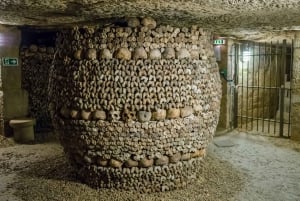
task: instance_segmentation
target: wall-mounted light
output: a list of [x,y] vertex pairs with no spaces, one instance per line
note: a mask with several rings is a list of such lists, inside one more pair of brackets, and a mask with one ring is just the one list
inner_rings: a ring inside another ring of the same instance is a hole
[[12,36],[8,33],[0,33],[0,46],[7,46],[11,45],[15,43],[15,39],[14,37],[16,36]]
[[0,46],[4,46],[5,42],[5,38],[4,34],[0,33]]
[[251,47],[250,49],[247,43],[246,45],[243,45],[241,51],[242,55],[241,53],[241,60],[242,62],[246,62],[250,61],[250,57],[252,53],[251,51]]
[[242,61],[245,62],[246,62],[250,61],[250,57],[251,53],[249,50],[244,50],[242,54]]

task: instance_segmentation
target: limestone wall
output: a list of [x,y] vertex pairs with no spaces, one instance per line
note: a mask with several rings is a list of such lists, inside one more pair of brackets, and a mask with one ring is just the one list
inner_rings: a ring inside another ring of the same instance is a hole
[[164,191],[183,187],[195,179],[195,172],[199,170],[207,146],[214,133],[218,120],[221,91],[218,67],[215,60],[211,40],[211,33],[196,27],[186,28],[179,28],[168,26],[157,26],[155,21],[150,18],[139,19],[133,18],[128,21],[128,27],[120,27],[114,26],[101,28],[93,27],[76,28],[64,31],[58,36],[57,43],[58,53],[54,65],[51,70],[50,89],[50,107],[55,129],[60,135],[60,139],[66,153],[84,182],[97,187],[115,188],[145,192]]
[[293,69],[291,83],[291,89],[292,87],[291,95],[292,99],[291,106],[292,110],[291,111],[291,139],[295,140],[300,141],[300,132],[299,134],[300,124],[299,122],[300,118],[300,82],[299,78],[300,66],[300,33],[298,30],[295,34],[295,38],[293,50],[293,60],[294,58],[293,65]]
[[[21,65],[19,55],[19,49],[21,37],[21,33],[18,29],[14,27],[10,27],[0,26],[0,50],[1,66],[1,88],[2,96],[3,110],[1,115],[4,119],[4,132],[6,136],[10,136],[13,134],[12,130],[8,124],[9,120],[14,118],[25,117],[28,115],[28,96],[27,91],[21,88]],[[4,66],[2,60],[3,57],[10,58],[14,58],[18,59],[18,65]]]
[[220,59],[221,60],[217,61],[219,68],[220,73],[224,71],[224,76],[228,81],[221,77],[222,91],[222,97],[220,107],[220,115],[217,129],[218,129],[219,132],[223,132],[229,129],[230,129],[230,122],[231,112],[229,106],[231,100],[230,91],[230,87],[231,83],[230,81],[232,78],[230,74],[228,57],[228,49],[230,48],[229,41],[231,45],[231,43],[230,39],[226,38],[226,44],[224,45],[218,45],[214,46],[215,50],[215,54],[219,54],[220,55]]
[[4,104],[4,100],[2,88],[2,84],[1,71],[1,63],[0,66],[0,89],[1,87],[0,94],[0,135],[5,135],[4,130],[5,132],[4,125],[5,125],[4,122],[5,124],[4,119],[4,110],[3,106]]

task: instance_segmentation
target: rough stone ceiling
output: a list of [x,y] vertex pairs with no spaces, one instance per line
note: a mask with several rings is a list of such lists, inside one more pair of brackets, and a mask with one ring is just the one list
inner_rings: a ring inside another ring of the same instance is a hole
[[0,24],[15,25],[50,26],[62,26],[80,23],[80,24],[93,22],[100,23],[107,22],[111,20],[121,19],[127,16],[151,16],[158,20],[162,24],[170,24],[180,26],[187,26],[195,24],[205,28],[210,28],[217,33],[232,35],[243,38],[250,38],[254,36],[258,38],[266,34],[274,33],[278,35],[292,35],[287,31],[300,29],[300,1],[298,0],[164,0],[130,0],[126,1],[120,0],[0,0]]

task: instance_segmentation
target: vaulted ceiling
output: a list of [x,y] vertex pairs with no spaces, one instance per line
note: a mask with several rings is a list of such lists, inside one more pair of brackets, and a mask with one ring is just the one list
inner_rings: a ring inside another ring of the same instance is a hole
[[300,0],[130,0],[126,1],[120,0],[0,0],[0,24],[42,26],[46,27],[53,26],[68,26],[74,24],[79,24],[92,23],[103,24],[117,20],[121,20],[125,17],[130,16],[135,16],[139,17],[146,16],[151,16],[156,19],[159,23],[181,26],[198,25],[202,27],[211,29],[215,32],[224,35],[232,35],[239,38],[258,38],[268,36],[285,35],[289,37],[292,35],[292,31],[300,29]]

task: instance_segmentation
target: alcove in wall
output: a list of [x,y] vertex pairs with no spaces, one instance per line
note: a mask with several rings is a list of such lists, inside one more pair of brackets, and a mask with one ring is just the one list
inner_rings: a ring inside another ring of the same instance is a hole
[[22,38],[21,43],[20,54],[22,66],[22,88],[28,92],[28,115],[31,117],[36,119],[36,124],[35,128],[37,140],[43,138],[46,132],[52,130],[52,126],[50,116],[48,110],[48,86],[49,74],[50,66],[53,60],[55,49],[56,30],[48,29],[39,29],[33,28],[23,27],[21,28]]

